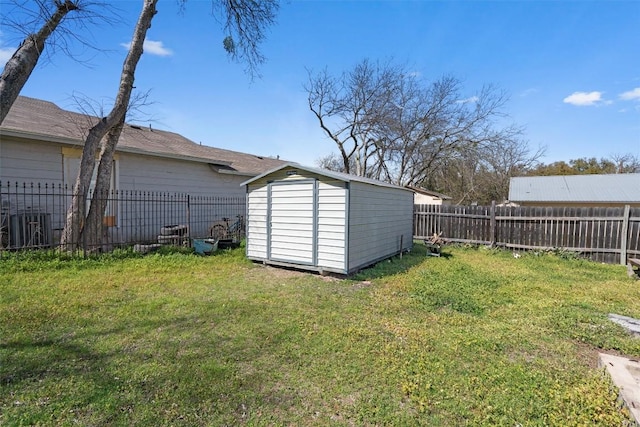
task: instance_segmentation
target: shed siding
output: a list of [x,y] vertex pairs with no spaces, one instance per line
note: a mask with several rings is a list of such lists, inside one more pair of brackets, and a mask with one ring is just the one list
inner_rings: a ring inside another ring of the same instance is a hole
[[298,182],[292,181],[288,183],[275,183],[270,186],[269,253],[270,259],[282,261],[310,264],[314,263],[314,229],[315,215],[314,190],[315,184],[311,179]]
[[[323,174],[318,170],[308,170],[301,166],[289,165],[248,182],[249,206],[252,206],[253,193],[269,186],[272,192],[277,189],[277,198],[272,194],[263,210],[257,209],[256,225],[271,221],[271,226],[262,228],[248,236],[248,254],[250,258],[266,260],[278,265],[296,265],[302,268],[349,273],[398,253],[401,249],[400,240],[404,250],[412,248],[413,216],[413,192],[402,188],[374,182],[363,182],[345,175],[345,180],[333,173]],[[315,191],[311,197],[306,193],[302,194],[296,186],[315,181]],[[263,233],[265,228],[267,245],[266,257],[261,245],[265,238]],[[253,219],[249,217],[249,224],[253,224]],[[250,240],[257,236],[255,243]]]
[[252,185],[248,187],[247,202],[247,253],[247,257],[254,259],[267,259],[267,231],[268,209],[268,185]]
[[404,191],[357,182],[352,182],[350,196],[349,239],[349,270],[353,270],[392,255],[400,251],[400,239],[402,235],[403,249],[412,248],[412,232],[413,220],[412,216],[413,194],[408,191]]
[[317,265],[320,267],[343,270],[346,269],[345,262],[346,220],[346,209],[347,191],[345,183],[341,181],[331,180],[325,179],[318,183],[317,246]]

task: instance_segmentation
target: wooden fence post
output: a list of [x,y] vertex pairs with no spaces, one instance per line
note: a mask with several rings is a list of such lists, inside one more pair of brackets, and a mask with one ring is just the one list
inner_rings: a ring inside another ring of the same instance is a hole
[[490,243],[490,247],[494,247],[496,243],[496,202],[492,200],[490,211],[490,234],[489,239]]
[[620,265],[626,265],[627,261],[628,232],[630,213],[630,205],[625,205],[624,209],[622,225],[621,230],[621,248]]

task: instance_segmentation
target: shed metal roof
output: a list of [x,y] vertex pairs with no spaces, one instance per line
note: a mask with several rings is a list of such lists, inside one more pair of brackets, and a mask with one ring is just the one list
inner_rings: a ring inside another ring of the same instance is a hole
[[324,169],[305,166],[295,163],[289,162],[261,174],[242,183],[241,186],[247,185],[253,182],[278,171],[289,167],[306,171],[310,173],[321,175],[336,179],[345,182],[359,182],[383,187],[392,188],[411,192],[413,191],[404,187],[377,180],[328,170]]
[[633,174],[612,174],[549,176],[519,177],[510,178],[509,200],[516,202],[597,202],[603,203],[608,202],[625,202],[636,203],[640,202],[640,173]]
[[[248,176],[253,176],[286,162],[281,160],[202,145],[196,143],[176,133],[140,126],[127,124],[124,128],[118,144],[117,151],[156,156],[211,164],[217,167],[218,172]],[[79,146],[83,145],[85,132],[100,118],[64,110],[51,102],[20,96],[13,105],[0,128],[0,136],[10,136]]]

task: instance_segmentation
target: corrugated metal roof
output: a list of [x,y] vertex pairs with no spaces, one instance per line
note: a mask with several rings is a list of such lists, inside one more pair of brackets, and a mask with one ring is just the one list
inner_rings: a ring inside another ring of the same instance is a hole
[[376,180],[357,176],[328,170],[324,169],[305,166],[295,163],[289,162],[261,174],[242,183],[241,186],[246,185],[278,171],[289,167],[306,171],[311,173],[329,177],[345,182],[359,182],[384,187],[400,189],[406,191],[413,191],[404,187]]
[[515,202],[533,202],[537,201],[556,202],[627,202],[640,203],[640,173],[634,174],[612,174],[552,176],[517,177],[510,179],[509,200]]
[[[118,146],[117,151],[158,156],[212,164],[222,166],[219,172],[253,176],[284,163],[286,161],[201,145],[194,142],[176,133],[134,125],[125,125]],[[64,110],[51,102],[20,96],[13,105],[0,128],[0,135],[15,136],[82,146],[86,131],[100,118]]]

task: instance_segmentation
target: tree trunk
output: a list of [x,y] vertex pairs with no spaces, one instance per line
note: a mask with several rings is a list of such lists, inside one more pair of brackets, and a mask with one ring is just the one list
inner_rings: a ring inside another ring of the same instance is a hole
[[69,0],[57,2],[57,9],[37,33],[28,35],[13,55],[6,64],[0,78],[0,125],[2,123],[19,94],[35,67],[44,48],[46,41],[67,14],[67,13],[78,9],[77,3]]
[[81,236],[83,242],[89,247],[96,247],[103,243],[101,238],[104,234],[104,225],[102,220],[106,209],[110,192],[110,186],[113,167],[113,160],[116,147],[124,125],[124,116],[122,121],[109,131],[105,141],[102,145],[97,172],[96,182],[86,222],[86,226],[82,232],[84,236]]
[[[68,250],[75,250],[84,238],[95,242],[103,236],[95,236],[96,230],[92,224],[91,237],[87,234],[83,235],[86,219],[84,202],[87,198],[92,175],[96,165],[96,155],[102,139],[116,128],[124,123],[133,87],[135,70],[143,51],[143,43],[156,11],[157,0],[144,0],[143,8],[137,21],[129,51],[124,62],[118,91],[114,105],[110,113],[91,128],[84,144],[79,173],[75,184],[71,203],[68,209],[66,221],[60,244]],[[101,159],[110,156],[111,160],[121,131],[116,131],[104,142],[101,151]],[[104,183],[101,183],[102,190],[96,188],[94,201],[99,202],[100,192],[105,190]],[[100,212],[93,215],[101,219],[104,212],[105,203]],[[106,154],[109,150],[110,154]]]

